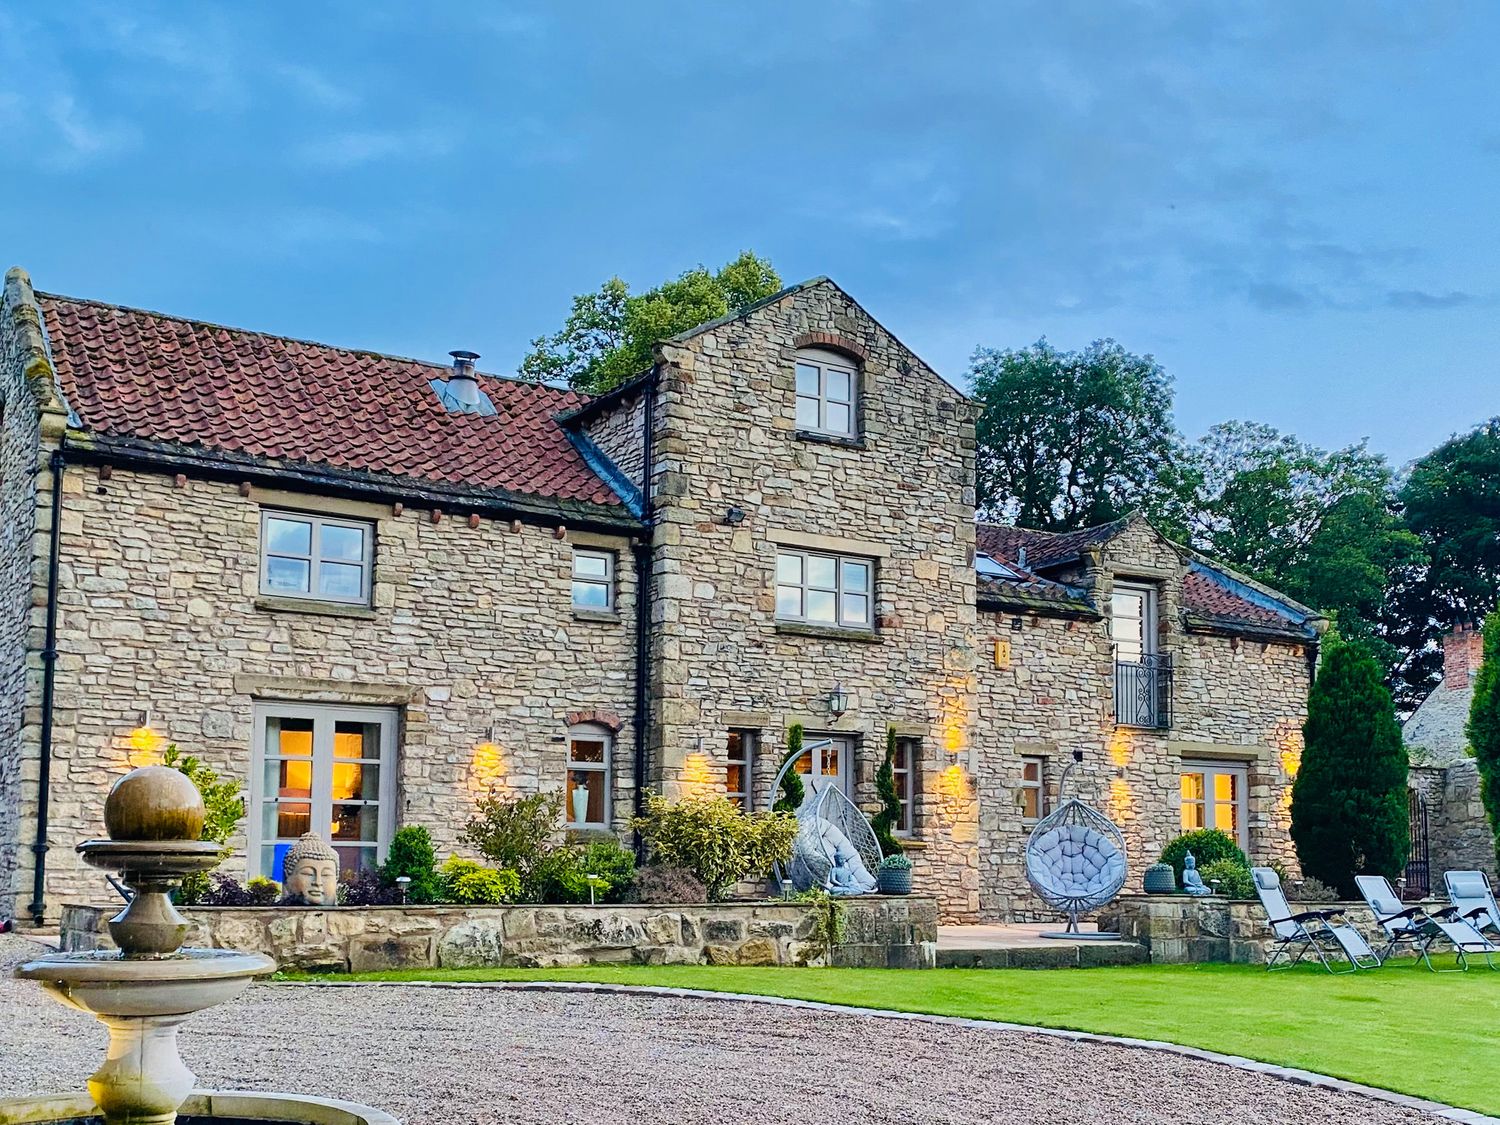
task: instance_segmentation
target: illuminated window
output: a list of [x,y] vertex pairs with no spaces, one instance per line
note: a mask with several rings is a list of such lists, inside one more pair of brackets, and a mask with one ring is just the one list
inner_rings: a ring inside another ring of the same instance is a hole
[[858,377],[855,365],[848,359],[836,353],[817,349],[804,349],[797,353],[795,364],[796,384],[796,427],[801,430],[841,437],[854,437],[856,423],[856,401]]
[[350,708],[268,703],[257,705],[254,714],[254,753],[248,833],[252,871],[280,881],[283,857],[300,835],[311,830],[330,840],[339,857],[341,874],[375,867],[384,857],[391,830],[389,810],[393,809],[396,713],[388,709]]
[[606,551],[575,549],[573,555],[572,586],[572,603],[574,608],[609,611],[615,609],[614,584],[614,571],[615,557],[612,552]]
[[371,555],[375,528],[368,522],[336,519],[298,513],[265,510],[262,514],[260,590],[261,594],[367,605],[370,599]]
[[1184,761],[1180,775],[1181,825],[1183,831],[1217,828],[1229,834],[1243,849],[1248,847],[1245,811],[1248,767],[1228,763]]
[[1036,824],[1046,813],[1044,781],[1045,758],[1032,756],[1022,756],[1022,774],[1019,788],[1021,815],[1024,824]]
[[592,724],[584,724],[571,729],[568,738],[569,754],[567,770],[566,812],[568,826],[575,828],[608,828],[610,821],[610,776],[613,736],[607,728]]
[[753,772],[756,731],[744,729],[732,729],[727,733],[726,752],[726,795],[730,801],[746,811],[751,811],[753,803]]
[[920,753],[920,740],[913,738],[897,738],[892,768],[901,813],[894,829],[895,835],[908,836],[914,835],[917,764]]
[[871,629],[872,619],[874,563],[872,559],[829,555],[783,549],[778,552],[776,567],[776,619],[783,621],[856,629]]

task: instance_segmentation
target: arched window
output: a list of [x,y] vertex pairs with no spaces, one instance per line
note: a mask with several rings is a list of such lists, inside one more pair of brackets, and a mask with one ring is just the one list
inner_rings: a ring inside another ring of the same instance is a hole
[[854,437],[857,423],[858,365],[853,359],[831,350],[805,347],[796,352],[796,426],[801,430],[841,437]]
[[571,726],[568,733],[567,795],[566,806],[567,823],[570,828],[608,828],[610,823],[611,764],[614,734],[606,727],[592,722]]

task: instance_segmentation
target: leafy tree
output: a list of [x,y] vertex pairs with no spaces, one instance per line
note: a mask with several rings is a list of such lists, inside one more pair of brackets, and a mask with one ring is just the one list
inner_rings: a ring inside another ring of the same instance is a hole
[[1152,357],[1134,355],[1112,340],[1099,340],[1080,352],[1061,352],[1043,340],[1020,350],[977,349],[971,360],[972,393],[985,407],[976,426],[978,507],[987,517],[1045,530],[1064,530],[1107,522],[1139,507],[1170,533],[1182,531],[1193,486],[1192,465],[1182,457],[1182,440],[1172,420],[1172,380]]
[[588,393],[601,393],[633,378],[651,365],[653,345],[665,338],[741,309],[782,289],[782,280],[768,261],[747,250],[714,273],[699,266],[640,295],[632,295],[626,282],[617,277],[609,278],[597,292],[574,296],[570,313],[557,333],[536,338],[519,368],[522,377],[538,381],[560,380]]
[[1474,692],[1466,728],[1466,734],[1480,774],[1481,797],[1496,838],[1497,857],[1500,857],[1500,612],[1490,614],[1483,625],[1483,658],[1474,683]]
[[[183,755],[175,743],[167,746],[162,757],[162,764],[183,774],[194,784],[204,802],[205,818],[199,840],[221,844],[220,860],[227,859],[232,852],[227,843],[245,814],[245,807],[238,780],[231,777],[222,779],[216,771],[195,756]],[[178,899],[185,903],[199,902],[210,889],[209,872],[195,872],[185,877],[177,894]]]
[[897,746],[895,727],[888,727],[887,732],[885,755],[875,777],[876,790],[881,802],[881,809],[870,819],[883,856],[901,855],[905,849],[893,834],[900,821],[901,806],[899,794],[895,783],[894,762]]
[[1302,762],[1292,790],[1291,832],[1303,871],[1337,889],[1341,896],[1353,897],[1356,874],[1398,875],[1404,864],[1409,844],[1407,797],[1408,760],[1388,690],[1382,684],[1379,666],[1363,648],[1330,635],[1326,640],[1320,670],[1309,696]]

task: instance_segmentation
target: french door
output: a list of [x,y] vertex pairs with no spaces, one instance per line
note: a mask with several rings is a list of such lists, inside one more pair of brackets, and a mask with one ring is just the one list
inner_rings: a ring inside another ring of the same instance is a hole
[[[855,738],[845,735],[827,735],[807,731],[803,742],[810,747],[793,766],[798,773],[820,780],[826,779],[836,781],[846,796],[853,797],[853,769]],[[811,748],[826,740],[828,745]]]

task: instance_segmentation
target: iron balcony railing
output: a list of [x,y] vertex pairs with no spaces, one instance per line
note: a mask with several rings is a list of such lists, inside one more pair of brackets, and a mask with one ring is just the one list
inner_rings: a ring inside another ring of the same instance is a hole
[[1115,698],[1116,724],[1124,726],[1153,729],[1165,729],[1171,725],[1173,670],[1171,656],[1163,654],[1150,654],[1131,661],[1117,660],[1115,664]]

